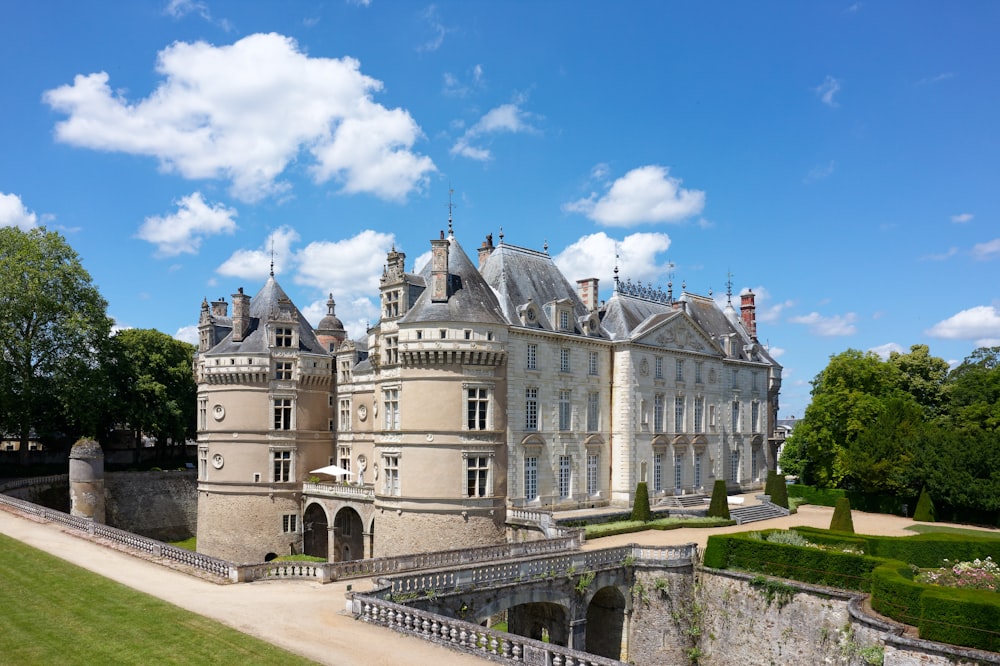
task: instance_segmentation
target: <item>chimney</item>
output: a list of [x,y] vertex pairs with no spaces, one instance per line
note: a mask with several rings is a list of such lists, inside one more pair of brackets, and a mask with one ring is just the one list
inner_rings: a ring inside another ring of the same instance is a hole
[[211,303],[211,311],[213,317],[220,317],[224,318],[228,316],[227,307],[227,303],[224,299],[224,297],[220,297],[219,299]]
[[447,302],[449,296],[448,279],[449,240],[446,239],[442,230],[440,239],[431,241],[432,250],[431,265],[431,302]]
[[233,342],[242,342],[248,332],[250,321],[249,311],[250,297],[244,294],[242,286],[237,293],[232,295],[233,302],[232,333],[232,338]]
[[742,322],[745,328],[753,340],[757,341],[755,310],[755,296],[750,289],[748,292],[741,295],[741,307],[740,309]]
[[495,248],[493,242],[492,234],[488,234],[485,241],[482,244],[478,251],[478,267],[481,271],[487,259]]
[[578,296],[586,307],[588,311],[592,312],[598,309],[598,278],[585,278],[577,281],[578,289]]

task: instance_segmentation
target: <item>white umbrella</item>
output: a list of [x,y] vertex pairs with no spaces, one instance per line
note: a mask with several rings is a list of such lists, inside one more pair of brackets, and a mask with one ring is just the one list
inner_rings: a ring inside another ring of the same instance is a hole
[[332,476],[343,476],[345,475],[350,476],[351,472],[336,465],[329,465],[312,471],[309,474],[322,474]]

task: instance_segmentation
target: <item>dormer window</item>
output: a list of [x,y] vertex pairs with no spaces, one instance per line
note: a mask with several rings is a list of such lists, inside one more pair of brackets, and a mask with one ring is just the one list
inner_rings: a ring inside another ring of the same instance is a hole
[[289,348],[293,346],[293,329],[289,328],[280,327],[275,329],[275,346],[280,347]]
[[559,318],[559,329],[564,331],[570,329],[570,313],[566,310],[560,310],[558,314]]
[[396,290],[384,292],[384,316],[387,318],[394,318],[399,316],[400,312],[400,292]]

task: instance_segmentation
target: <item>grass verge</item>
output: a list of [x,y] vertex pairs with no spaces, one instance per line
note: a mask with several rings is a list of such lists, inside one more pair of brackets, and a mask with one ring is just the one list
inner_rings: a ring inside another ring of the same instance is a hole
[[905,530],[923,534],[933,533],[956,534],[966,536],[985,538],[1000,539],[1000,531],[994,530],[980,530],[929,524],[915,524],[905,528]]
[[83,569],[0,534],[0,603],[3,630],[0,634],[0,662],[23,665],[104,663],[127,664],[232,664],[241,663],[285,665],[308,664],[312,662],[253,637]]
[[665,530],[678,529],[683,527],[706,528],[733,525],[736,521],[718,518],[697,517],[693,518],[669,517],[644,522],[640,521],[620,521],[588,525],[584,526],[586,539],[590,540],[603,537],[649,530]]

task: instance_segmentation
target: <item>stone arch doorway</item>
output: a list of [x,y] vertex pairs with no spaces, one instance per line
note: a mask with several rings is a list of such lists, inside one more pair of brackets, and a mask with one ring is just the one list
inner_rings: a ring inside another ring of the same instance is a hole
[[332,561],[346,561],[364,558],[364,545],[363,522],[357,511],[350,507],[343,507],[336,513],[334,524],[334,556]]
[[329,525],[326,511],[318,504],[309,504],[303,515],[303,552],[307,555],[329,559]]
[[560,604],[549,602],[530,602],[511,607],[507,610],[508,632],[537,640],[546,640],[555,645],[568,646],[569,632],[569,626],[567,610]]
[[600,656],[620,660],[621,656],[626,600],[620,590],[615,587],[609,586],[600,589],[593,597],[587,607],[585,651]]

